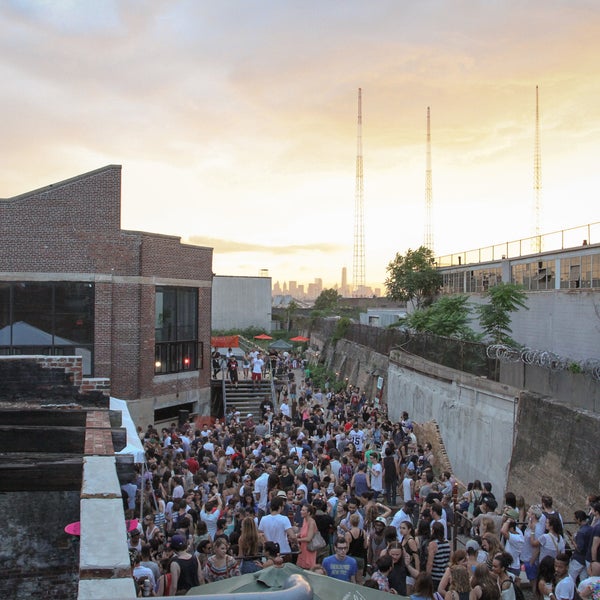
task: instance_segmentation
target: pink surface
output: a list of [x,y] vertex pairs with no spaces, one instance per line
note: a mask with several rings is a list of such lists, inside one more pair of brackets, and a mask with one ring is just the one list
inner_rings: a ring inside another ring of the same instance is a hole
[[[81,536],[81,524],[78,520],[78,522],[74,522],[67,525],[64,529],[66,533],[77,536]],[[138,520],[136,519],[125,521],[127,527],[127,531],[129,532],[136,528],[138,524]]]

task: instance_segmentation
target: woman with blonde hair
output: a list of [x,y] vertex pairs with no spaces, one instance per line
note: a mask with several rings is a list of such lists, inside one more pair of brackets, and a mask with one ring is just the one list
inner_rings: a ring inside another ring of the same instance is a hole
[[449,569],[450,577],[450,583],[448,591],[445,594],[444,600],[469,600],[470,590],[471,592],[470,577],[467,567],[462,564],[455,564]]
[[482,540],[481,547],[487,553],[486,562],[487,569],[491,571],[492,567],[493,559],[495,555],[502,551],[502,548],[500,544],[499,538],[495,535],[491,533],[487,533],[482,536]]
[[238,542],[238,555],[240,559],[240,570],[241,574],[252,573],[261,569],[262,567],[259,556],[260,549],[259,534],[255,521],[253,517],[248,516],[243,519],[241,525],[241,533]]
[[452,579],[451,573],[452,568],[456,566],[464,566],[466,569],[468,564],[466,551],[462,549],[459,549],[451,553],[449,566],[446,569],[436,591],[442,596],[445,596],[450,587]]

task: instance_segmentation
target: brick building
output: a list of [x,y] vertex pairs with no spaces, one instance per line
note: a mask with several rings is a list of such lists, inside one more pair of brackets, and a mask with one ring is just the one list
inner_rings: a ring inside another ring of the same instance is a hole
[[11,198],[0,201],[0,354],[82,355],[84,376],[110,379],[112,396],[128,400],[131,414],[138,425],[175,418],[180,409],[207,414],[210,401],[210,356],[212,249],[182,244],[178,237],[120,229],[121,166],[109,166]]

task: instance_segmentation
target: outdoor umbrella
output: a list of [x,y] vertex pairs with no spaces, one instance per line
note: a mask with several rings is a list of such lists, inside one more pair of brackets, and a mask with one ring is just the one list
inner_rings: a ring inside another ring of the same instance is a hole
[[269,340],[273,339],[272,337],[264,333],[256,336],[254,336],[254,339],[261,340]]
[[186,597],[197,596],[212,596],[221,600],[257,600],[274,591],[279,599],[287,600],[390,600],[389,593],[338,580],[302,569],[290,563],[286,563],[281,567],[270,567],[258,572],[234,577],[217,582],[191,588],[187,593]]
[[308,342],[309,340],[309,338],[307,337],[301,336],[297,336],[295,337],[290,339],[291,342]]
[[273,349],[280,350],[289,350],[294,346],[284,340],[278,340],[268,345],[270,346],[268,347]]

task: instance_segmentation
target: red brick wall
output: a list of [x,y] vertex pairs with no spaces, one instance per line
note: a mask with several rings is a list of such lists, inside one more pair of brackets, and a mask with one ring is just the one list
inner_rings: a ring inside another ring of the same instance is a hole
[[[94,376],[111,379],[113,395],[125,399],[137,399],[171,393],[172,385],[154,382],[154,297],[156,285],[179,285],[199,288],[199,333],[205,352],[210,352],[210,305],[212,278],[212,249],[181,244],[179,237],[120,230],[121,167],[113,165],[7,200],[0,200],[0,274],[10,280],[10,272],[48,274],[47,280],[76,279],[95,283]],[[210,367],[206,359],[197,379],[186,379],[182,389],[196,389],[209,387]]]

